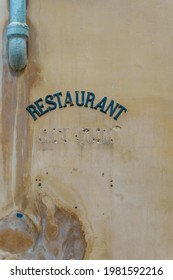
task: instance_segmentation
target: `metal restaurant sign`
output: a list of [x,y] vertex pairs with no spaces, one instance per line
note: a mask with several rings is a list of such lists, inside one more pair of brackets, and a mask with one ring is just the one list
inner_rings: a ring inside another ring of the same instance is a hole
[[95,101],[95,94],[91,92],[80,91],[75,91],[75,97],[72,97],[70,91],[67,91],[66,94],[59,92],[52,94],[47,95],[44,100],[40,98],[34,102],[35,103],[29,105],[26,109],[32,117],[35,120],[50,111],[54,110],[58,108],[60,109],[64,107],[77,105],[78,106],[82,106],[97,110],[98,109],[102,112],[106,114],[109,110],[109,116],[114,118],[112,119],[117,120],[122,113],[123,112],[127,112],[127,110],[124,106],[120,104],[115,102],[114,100],[108,101],[107,98],[108,97],[104,97],[98,102]]

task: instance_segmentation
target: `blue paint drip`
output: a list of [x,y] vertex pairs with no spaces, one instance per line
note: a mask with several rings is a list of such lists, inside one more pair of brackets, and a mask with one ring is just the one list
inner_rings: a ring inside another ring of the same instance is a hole
[[22,218],[23,216],[23,214],[19,212],[17,213],[16,214],[17,219],[18,218]]

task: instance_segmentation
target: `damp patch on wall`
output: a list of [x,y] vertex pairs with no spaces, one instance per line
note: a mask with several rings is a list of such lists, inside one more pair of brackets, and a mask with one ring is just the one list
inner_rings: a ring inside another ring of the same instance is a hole
[[48,260],[52,259],[59,260],[67,260],[72,259],[79,260],[84,258],[86,247],[86,243],[83,228],[76,214],[72,213],[66,209],[61,208],[54,205],[50,208],[41,200],[37,205],[39,217],[34,218],[40,222],[36,223],[29,216],[21,211],[18,212],[14,211],[2,219],[0,221],[0,259],[39,259]]

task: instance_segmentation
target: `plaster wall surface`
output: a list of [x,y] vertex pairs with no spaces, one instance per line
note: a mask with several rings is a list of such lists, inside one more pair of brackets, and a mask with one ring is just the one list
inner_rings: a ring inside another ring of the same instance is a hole
[[[173,130],[173,93],[173,35],[173,0],[89,0],[85,1],[73,0],[29,0],[27,7],[27,23],[30,29],[30,37],[28,43],[28,66],[20,73],[16,73],[9,69],[8,62],[7,40],[5,34],[5,30],[9,17],[8,1],[0,1],[0,124],[0,245],[2,258],[33,258],[35,251],[20,252],[20,245],[2,247],[8,227],[8,237],[15,236],[16,244],[20,244],[21,238],[28,249],[39,239],[36,258],[132,259],[173,259],[173,253]],[[25,108],[40,98],[44,100],[47,95],[62,92],[62,104],[68,90],[75,104],[75,91],[91,92],[95,94],[95,105],[106,95],[108,104],[112,100],[126,107],[128,111],[122,113],[116,122],[110,115],[84,106],[68,106],[50,111],[34,121]],[[17,229],[10,227],[11,220],[15,221],[15,211],[21,211],[26,217],[22,225],[16,221]],[[46,254],[40,251],[41,242],[44,243]],[[17,230],[22,231],[22,237],[18,235]],[[49,232],[55,232],[52,237]],[[42,229],[45,223],[47,228]]]

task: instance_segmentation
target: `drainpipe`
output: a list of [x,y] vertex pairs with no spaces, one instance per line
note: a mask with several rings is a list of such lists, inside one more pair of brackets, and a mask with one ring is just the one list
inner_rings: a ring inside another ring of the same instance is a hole
[[9,41],[8,45],[8,49],[9,63],[12,69],[16,71],[22,70],[26,65],[27,63],[27,42],[26,42],[29,36],[29,29],[26,23],[26,0],[10,0],[10,23],[7,27],[6,30],[6,34]]

